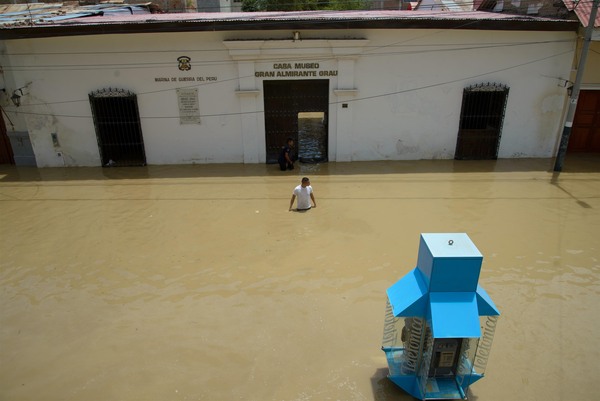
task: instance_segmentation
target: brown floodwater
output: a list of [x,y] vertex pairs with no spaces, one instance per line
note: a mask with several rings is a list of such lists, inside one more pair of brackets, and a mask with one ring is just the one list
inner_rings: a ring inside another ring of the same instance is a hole
[[[0,400],[160,400],[320,400],[408,400],[412,399],[386,379],[387,365],[381,345],[387,288],[415,267],[420,232],[466,232],[484,256],[480,282],[502,312],[484,379],[470,387],[472,401],[589,400],[598,399],[600,358],[600,156],[567,158],[562,174],[552,174],[552,160],[509,160],[474,162],[440,161],[337,163],[303,165],[291,172],[279,172],[277,165],[214,165],[47,169],[0,167]],[[287,212],[292,190],[304,174],[311,178],[318,207],[305,213]]]

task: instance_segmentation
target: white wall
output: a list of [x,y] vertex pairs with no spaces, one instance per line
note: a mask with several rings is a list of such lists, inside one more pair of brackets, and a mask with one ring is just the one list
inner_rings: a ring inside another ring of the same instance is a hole
[[[18,130],[29,130],[38,166],[92,166],[101,164],[88,97],[89,92],[107,87],[127,89],[137,94],[148,164],[265,162],[262,77],[243,76],[246,72],[272,70],[275,62],[318,62],[321,70],[337,70],[340,74],[330,80],[329,160],[393,160],[454,158],[463,89],[471,84],[494,82],[507,85],[510,89],[498,157],[552,157],[561,130],[566,92],[560,81],[569,78],[575,41],[575,32],[526,32],[438,30],[303,31],[299,42],[291,41],[291,32],[205,32],[90,36],[6,41],[1,60],[8,92],[28,84],[29,95],[23,97],[23,105],[16,109],[6,98],[0,100]],[[175,88],[187,86],[198,87],[201,125],[180,125]],[[248,38],[256,39],[256,49],[250,48],[241,56],[223,43]],[[155,77],[216,77],[216,81],[188,82],[156,82]],[[191,71],[178,71],[176,58],[183,55],[191,57]],[[60,148],[52,147],[52,132],[58,133]],[[344,38],[365,39],[346,42]],[[354,46],[348,50],[343,43]]]
[[[450,158],[454,156],[464,87],[474,84],[489,82],[507,85],[510,89],[499,152],[499,157],[548,157],[552,155],[561,125],[564,100],[567,94],[560,81],[568,76],[572,60],[575,35],[571,33],[444,31],[400,31],[396,38],[383,31],[368,31],[369,42],[374,49],[369,57],[361,57],[357,64],[357,76],[358,98],[367,99],[355,103],[356,126],[353,160]],[[529,41],[528,46],[516,44]],[[389,96],[379,96],[386,93],[396,93]]]
[[[238,104],[234,93],[237,83],[237,71],[234,64],[229,60],[219,37],[211,34],[169,34],[90,36],[8,41],[7,46],[8,58],[13,66],[9,74],[15,76],[16,86],[30,82],[30,95],[23,97],[23,104],[19,109],[6,103],[6,109],[10,116],[18,121],[23,116],[30,134],[39,166],[85,165],[100,165],[100,159],[88,96],[90,92],[109,87],[130,90],[137,95],[147,159],[148,164],[231,162],[241,162],[243,155],[240,139],[240,116],[227,116]],[[200,125],[180,125],[175,89],[189,86],[199,87],[199,112],[203,115]],[[155,82],[160,77],[176,78],[189,76],[218,77],[217,81],[191,82]],[[192,71],[179,71],[177,57],[186,55],[191,58]],[[61,146],[58,150],[51,145],[51,132],[57,132]],[[60,151],[64,159],[55,156]]]

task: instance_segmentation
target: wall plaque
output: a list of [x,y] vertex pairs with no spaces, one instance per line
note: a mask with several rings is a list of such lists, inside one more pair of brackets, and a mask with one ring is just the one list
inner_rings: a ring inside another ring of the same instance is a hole
[[198,88],[179,88],[177,91],[178,104],[179,110],[180,124],[200,124],[200,117],[198,95]]

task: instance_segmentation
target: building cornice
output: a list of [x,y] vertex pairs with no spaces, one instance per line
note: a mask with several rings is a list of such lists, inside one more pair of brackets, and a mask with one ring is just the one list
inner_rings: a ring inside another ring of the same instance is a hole
[[452,12],[387,11],[335,12],[314,11],[316,12],[209,13],[153,14],[121,16],[98,16],[65,20],[56,22],[11,25],[6,23],[0,27],[0,40],[13,39],[93,35],[186,32],[246,31],[279,31],[379,29],[446,29],[479,30],[540,31],[577,31],[578,21],[482,12]]

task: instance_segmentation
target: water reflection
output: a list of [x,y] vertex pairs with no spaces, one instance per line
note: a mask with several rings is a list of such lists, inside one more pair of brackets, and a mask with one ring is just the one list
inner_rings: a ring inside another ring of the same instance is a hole
[[298,114],[298,156],[300,161],[304,163],[312,163],[327,161],[327,126],[325,112],[302,112]]

